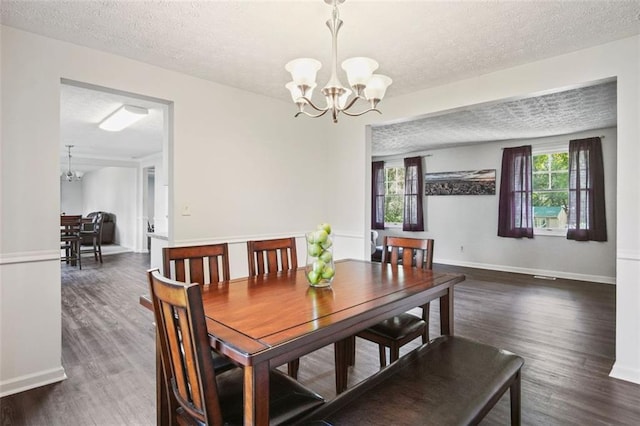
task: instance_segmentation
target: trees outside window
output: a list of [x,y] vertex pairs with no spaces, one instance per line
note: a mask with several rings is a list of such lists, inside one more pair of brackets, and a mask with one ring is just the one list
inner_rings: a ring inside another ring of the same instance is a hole
[[566,235],[569,198],[569,157],[568,152],[566,148],[562,151],[556,151],[540,152],[533,155],[533,188],[532,199],[534,223],[534,233],[539,234],[546,234],[555,233],[561,235]]
[[385,225],[398,225],[403,223],[404,203],[405,170],[404,166],[399,166],[395,167],[385,167]]

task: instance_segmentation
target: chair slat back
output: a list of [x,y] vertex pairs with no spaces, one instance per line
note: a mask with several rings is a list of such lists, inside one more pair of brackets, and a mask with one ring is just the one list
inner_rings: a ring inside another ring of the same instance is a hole
[[389,263],[393,265],[397,265],[401,263],[404,266],[414,266],[425,269],[432,269],[433,259],[434,239],[419,239],[400,237],[392,237],[386,236],[383,241],[382,263]]
[[172,278],[178,281],[190,283],[197,283],[204,285],[230,280],[228,248],[228,243],[206,245],[179,247],[169,247],[163,248],[163,272],[165,277]]
[[297,257],[296,246],[294,237],[269,240],[253,241],[247,241],[249,276],[261,275],[267,273],[297,269]]
[[186,413],[208,425],[222,425],[222,418],[213,363],[210,350],[202,302],[201,286],[195,283],[188,284],[165,278],[156,269],[148,271],[148,277],[160,344],[161,358],[170,392],[174,395],[175,401]]
[[61,235],[76,234],[80,232],[82,224],[82,215],[61,215]]

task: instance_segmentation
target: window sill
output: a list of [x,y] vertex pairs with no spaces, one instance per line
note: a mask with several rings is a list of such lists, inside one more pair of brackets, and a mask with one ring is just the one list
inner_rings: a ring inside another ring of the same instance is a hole
[[385,229],[402,229],[403,225],[402,223],[385,223]]
[[567,233],[567,229],[559,230],[550,230],[534,229],[534,236],[547,236],[558,237],[562,237],[566,238]]

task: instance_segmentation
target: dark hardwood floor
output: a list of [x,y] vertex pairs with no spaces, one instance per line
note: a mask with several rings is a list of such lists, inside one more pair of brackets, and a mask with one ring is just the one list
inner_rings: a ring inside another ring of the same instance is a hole
[[[640,425],[640,386],[607,377],[615,357],[615,286],[565,280],[545,281],[522,275],[436,265],[436,269],[458,271],[467,274],[467,280],[456,287],[455,318],[455,333],[517,352],[525,359],[522,387],[522,421],[526,425]],[[138,295],[148,292],[145,273],[149,260],[148,255],[126,253],[106,256],[102,265],[90,261],[84,262],[82,271],[62,265],[62,362],[69,378],[61,382],[0,399],[0,416],[2,425],[151,425],[155,423],[155,378],[154,333],[151,313],[138,304]],[[334,397],[333,347],[327,347],[301,358],[299,380],[329,398]],[[350,370],[349,383],[353,385],[378,369],[378,347],[359,339],[357,343],[356,365]],[[501,400],[482,425],[504,425],[509,423],[508,396]],[[430,331],[435,337],[439,329],[437,304],[432,304]],[[420,339],[402,349],[402,354],[417,346]],[[400,413],[397,424],[404,424]]]

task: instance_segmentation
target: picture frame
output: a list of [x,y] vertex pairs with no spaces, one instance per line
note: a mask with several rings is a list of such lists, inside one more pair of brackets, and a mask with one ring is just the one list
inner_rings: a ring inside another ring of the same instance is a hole
[[496,169],[482,169],[478,170],[456,171],[449,172],[425,173],[424,185],[426,196],[433,195],[495,195],[496,186]]

